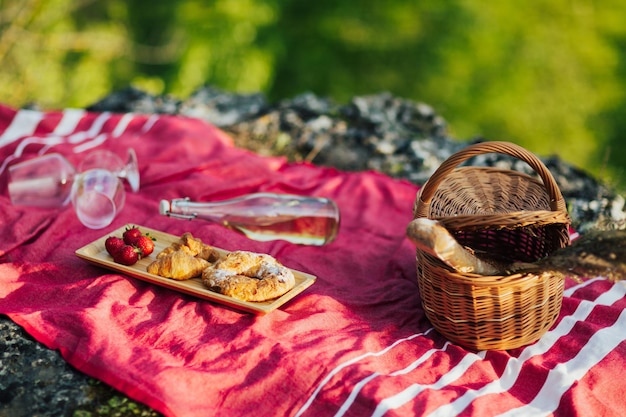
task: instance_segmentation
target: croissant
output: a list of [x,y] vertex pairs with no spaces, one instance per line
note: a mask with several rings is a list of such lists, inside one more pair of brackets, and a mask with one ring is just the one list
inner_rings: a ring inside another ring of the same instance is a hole
[[218,260],[220,256],[218,252],[212,247],[204,243],[199,239],[193,237],[190,232],[185,232],[178,242],[174,242],[157,255],[157,259],[168,256],[174,252],[182,250],[190,255],[204,259],[210,262],[214,262]]
[[170,253],[164,256],[159,257],[147,266],[147,272],[153,274],[177,280],[184,280],[200,276],[203,270],[211,264],[207,260],[190,255],[186,250],[178,250]]

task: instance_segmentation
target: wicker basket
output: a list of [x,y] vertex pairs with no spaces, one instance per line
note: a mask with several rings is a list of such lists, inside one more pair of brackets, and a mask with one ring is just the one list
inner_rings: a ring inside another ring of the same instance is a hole
[[[562,195],[552,175],[538,158],[521,147],[507,142],[485,142],[469,146],[453,155],[441,165],[418,193],[414,208],[414,218],[424,217],[440,221],[458,242],[479,254],[487,254],[495,260],[509,262],[534,262],[569,244],[569,227],[570,221]],[[417,255],[418,284],[426,316],[437,330],[452,342],[467,348],[478,350],[508,350],[536,342],[552,325],[560,313],[564,285],[563,278],[546,272],[526,272],[503,276],[487,276],[457,272],[437,258],[418,250]],[[500,153],[510,155],[529,164],[542,181],[516,171],[477,167],[457,167],[472,156],[486,153]]]

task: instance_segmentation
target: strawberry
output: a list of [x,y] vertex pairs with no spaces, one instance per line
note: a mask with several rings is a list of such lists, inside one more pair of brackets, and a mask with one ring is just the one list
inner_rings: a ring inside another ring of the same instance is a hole
[[141,231],[135,226],[129,226],[131,227],[127,227],[122,236],[124,241],[127,245],[131,245],[135,244],[136,240],[142,235]]
[[140,251],[136,248],[130,245],[125,245],[113,255],[114,262],[129,266],[135,264],[139,259]]
[[125,244],[125,242],[120,238],[116,236],[111,236],[106,239],[105,243],[105,247],[108,253],[112,255],[113,255],[122,248]]
[[154,244],[155,239],[147,234],[141,236],[134,242],[133,246],[140,250],[140,256],[145,257],[149,256],[154,250],[155,245]]

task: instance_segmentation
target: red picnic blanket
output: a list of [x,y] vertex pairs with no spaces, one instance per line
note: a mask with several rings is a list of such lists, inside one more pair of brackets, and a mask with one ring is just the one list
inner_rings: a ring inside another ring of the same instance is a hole
[[[626,285],[595,278],[580,284],[568,279],[561,313],[555,325],[536,344],[509,351],[471,352],[448,342],[432,328],[422,312],[416,280],[415,249],[405,236],[418,186],[374,172],[349,173],[307,164],[290,164],[280,158],[266,158],[235,147],[223,132],[200,120],[170,116],[94,113],[71,109],[56,112],[18,111],[0,105],[0,222],[0,313],[5,314],[50,349],[57,349],[71,365],[169,416],[219,416],[424,415],[435,416],[554,415],[625,415],[623,370],[626,365]],[[217,247],[269,253],[289,267],[317,276],[317,281],[297,297],[267,315],[253,315],[164,288],[86,263],[75,255],[75,250],[127,224],[136,224],[178,235],[188,231]],[[12,207],[6,191],[7,166],[42,153],[59,152],[76,164],[89,149],[109,149],[121,154],[131,146],[137,152],[141,177],[141,191],[127,194],[126,206],[111,226],[101,230],[88,230],[79,222],[71,206],[55,209]],[[207,202],[260,191],[320,196],[335,199],[343,217],[336,242],[320,247],[295,245],[283,241],[257,242],[210,222],[175,220],[158,215],[159,200],[183,197]]]

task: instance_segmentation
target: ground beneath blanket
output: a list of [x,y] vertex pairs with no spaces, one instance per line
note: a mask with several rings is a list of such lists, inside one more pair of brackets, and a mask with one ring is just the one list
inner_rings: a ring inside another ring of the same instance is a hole
[[158,416],[159,414],[145,406],[134,402],[108,386],[75,370],[61,356],[57,351],[50,350],[35,340],[20,327],[5,316],[0,315],[0,387],[0,416],[12,417],[29,416],[73,416],[77,417],[98,416]]

